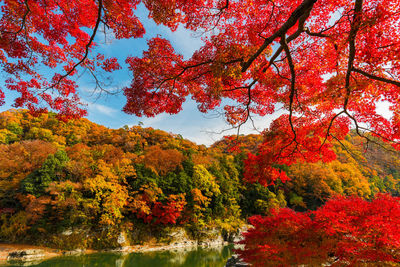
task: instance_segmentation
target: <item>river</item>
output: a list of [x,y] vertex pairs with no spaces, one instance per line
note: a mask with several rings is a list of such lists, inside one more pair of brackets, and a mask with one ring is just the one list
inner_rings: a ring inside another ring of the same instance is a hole
[[[132,266],[143,267],[223,267],[232,254],[232,246],[226,246],[224,247],[207,249],[199,248],[188,251],[170,251],[139,253],[133,253],[125,255],[121,255],[108,253],[99,253],[80,256],[57,257],[38,263],[32,263],[29,266],[41,267],[128,267]],[[7,266],[27,266],[25,262],[25,265],[20,264],[6,265]]]

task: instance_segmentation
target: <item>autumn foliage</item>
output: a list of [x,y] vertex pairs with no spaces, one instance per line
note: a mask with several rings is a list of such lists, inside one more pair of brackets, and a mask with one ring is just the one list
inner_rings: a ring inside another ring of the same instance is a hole
[[399,223],[400,202],[398,198],[387,195],[380,195],[371,202],[355,197],[346,198],[340,197],[330,200],[322,208],[306,213],[298,213],[286,208],[272,211],[270,217],[253,216],[249,222],[255,227],[245,232],[244,249],[237,251],[244,260],[256,266],[282,266],[303,264],[317,266],[330,263],[334,266],[342,266],[346,265],[355,266],[362,264],[375,264],[382,266],[389,262],[400,262],[399,245],[400,232]]
[[[286,228],[285,223],[275,225],[277,231],[289,232],[296,236],[294,229],[313,220],[316,213],[300,213],[318,209],[331,198],[356,195],[363,199],[373,200],[380,193],[400,194],[400,154],[389,153],[378,145],[370,145],[371,152],[364,152],[363,139],[354,132],[341,141],[345,148],[339,142],[331,146],[337,159],[329,162],[294,163],[289,166],[284,164],[274,166],[291,179],[275,179],[273,183],[263,183],[262,179],[250,182],[243,178],[245,165],[243,161],[251,159],[247,154],[256,151],[256,146],[266,138],[260,135],[240,136],[237,143],[235,136],[221,140],[209,148],[197,145],[176,135],[153,129],[135,126],[112,130],[83,119],[66,122],[59,121],[53,112],[36,117],[23,110],[11,110],[0,114],[0,191],[0,239],[9,242],[24,242],[62,247],[66,244],[57,242],[53,239],[66,229],[86,229],[92,233],[102,234],[100,238],[104,244],[97,244],[96,238],[76,237],[75,246],[92,247],[103,247],[111,244],[105,243],[122,230],[129,232],[138,229],[160,234],[171,227],[184,227],[195,236],[200,236],[206,227],[215,227],[228,234],[236,232],[246,219],[254,215],[269,216],[274,209],[274,214],[289,214],[293,229]],[[344,199],[338,199],[337,210],[331,213],[321,213],[320,218],[336,218],[335,212],[345,211]],[[353,197],[349,206],[358,204],[361,212],[369,209],[366,201]],[[251,222],[261,229],[261,222],[268,222],[275,217],[254,217]],[[321,239],[310,239],[307,247],[320,246]],[[289,260],[294,260],[288,250],[280,253]],[[263,240],[251,241],[252,236],[245,240],[250,245]],[[379,204],[392,199],[382,196]],[[325,242],[332,241],[321,231]],[[249,249],[245,257],[255,257]],[[141,235],[132,241],[141,242]],[[299,251],[300,258],[306,251]],[[311,232],[306,235],[316,238]],[[375,215],[367,220],[377,219]],[[103,234],[99,229],[107,229]],[[268,223],[269,232],[273,229]],[[281,209],[287,207],[297,210]],[[231,146],[236,146],[234,153]]]
[[[240,167],[234,163],[234,158],[218,151],[214,152],[180,137],[158,130],[136,126],[113,130],[82,119],[66,122],[58,120],[56,114],[49,113],[36,117],[24,110],[11,110],[0,114],[0,233],[0,239],[10,242],[22,241],[38,244],[39,240],[55,246],[61,246],[53,240],[61,229],[84,228],[96,233],[103,229],[111,236],[122,230],[141,229],[156,229],[155,233],[163,233],[164,228],[176,226],[190,228],[194,235],[206,225],[234,231],[245,221],[240,217],[239,198],[240,179],[238,174]],[[80,239],[76,245],[92,247],[96,246],[96,238]],[[102,237],[106,243],[109,238]],[[142,242],[138,236],[136,242]]]
[[[246,214],[260,213],[268,214],[272,208],[288,205],[299,210],[316,209],[330,198],[339,195],[354,195],[372,199],[378,192],[387,192],[395,195],[399,193],[398,170],[391,166],[381,171],[375,169],[376,158],[364,156],[354,143],[374,144],[382,147],[399,149],[400,133],[400,41],[399,37],[400,5],[398,0],[284,0],[264,1],[200,0],[184,1],[146,0],[48,1],[20,0],[2,2],[0,22],[0,67],[7,77],[4,89],[0,87],[0,105],[4,103],[5,93],[13,91],[18,94],[13,106],[27,108],[38,118],[31,123],[21,114],[17,120],[8,114],[1,122],[0,151],[11,151],[16,158],[5,157],[1,173],[3,233],[23,235],[14,225],[24,225],[23,232],[33,226],[45,233],[46,216],[56,221],[70,209],[79,207],[80,213],[70,215],[68,223],[121,225],[126,218],[135,218],[149,224],[176,224],[181,219],[199,227],[213,220],[231,221],[240,214],[240,204]],[[126,67],[116,58],[96,53],[96,37],[101,27],[106,28],[116,39],[144,37],[145,29],[135,13],[139,4],[146,7],[152,20],[174,31],[180,26],[202,35],[203,46],[186,59],[175,50],[170,41],[159,35],[148,40],[148,48],[141,57],[130,56],[124,60],[133,77],[131,83],[123,89],[127,101],[123,109],[128,114],[152,116],[165,112],[171,114],[178,113],[189,96],[196,102],[202,113],[221,107],[228,123],[237,128],[252,120],[253,115],[265,116],[276,113],[279,108],[285,111],[263,133],[263,138],[257,149],[237,150],[238,154],[231,156],[220,152],[223,148],[216,146],[210,152],[197,146],[194,154],[190,143],[136,127],[111,131],[102,127],[86,127],[87,121],[66,122],[85,115],[76,80],[84,71],[90,73],[98,88],[104,90],[100,77]],[[257,262],[265,257],[257,249],[267,253],[273,261],[301,262],[305,258],[328,261],[326,255],[344,263],[397,261],[396,232],[389,210],[397,211],[398,200],[384,195],[369,203],[356,197],[348,199],[336,198],[313,213],[298,214],[285,209],[275,212],[272,217],[252,219],[256,228],[245,242],[265,244],[263,248],[252,248],[243,255],[247,260]],[[262,228],[269,224],[280,234],[290,233],[286,245],[291,242],[291,235],[297,238],[291,246],[273,248],[269,240],[280,241],[282,236],[262,236]],[[367,213],[373,214],[368,219],[377,225],[377,232],[371,232],[363,220]],[[380,102],[389,107],[390,114],[384,116],[377,110]],[[42,140],[33,144],[44,148],[42,152],[35,151],[27,140]],[[308,238],[312,224],[320,239]],[[56,122],[52,113],[38,117],[49,110],[57,111],[56,117],[65,123]],[[59,205],[60,196],[67,196],[69,205]],[[387,217],[375,213],[379,204]],[[309,251],[320,243],[322,250]],[[389,237],[381,226],[387,223]],[[332,225],[323,221],[330,217]],[[25,162],[16,168],[18,160]]]
[[[266,184],[274,183],[277,178],[287,179],[273,164],[291,164],[297,160],[311,162],[333,160],[332,141],[343,138],[353,126],[361,136],[368,132],[397,147],[399,136],[399,60],[400,41],[397,34],[400,17],[398,1],[348,0],[259,1],[199,0],[194,1],[128,0],[69,1],[69,2],[21,0],[4,2],[0,19],[0,65],[7,77],[5,88],[20,95],[14,102],[14,107],[28,107],[34,115],[45,111],[49,108],[58,112],[58,117],[65,120],[80,117],[86,114],[81,103],[76,78],[80,73],[89,72],[99,89],[103,89],[101,79],[105,74],[127,67],[133,74],[132,83],[123,90],[127,100],[123,110],[129,114],[152,116],[165,112],[172,114],[180,112],[183,103],[189,96],[198,103],[200,111],[207,112],[222,105],[227,121],[236,128],[250,120],[253,114],[264,116],[275,113],[279,106],[287,112],[276,120],[257,155],[249,158],[246,178]],[[141,57],[131,56],[125,59],[126,66],[116,58],[98,53],[96,40],[102,27],[118,39],[142,38],[146,31],[136,13],[140,4],[148,10],[148,17],[158,24],[164,25],[174,32],[179,26],[203,35],[203,45],[187,59],[175,51],[170,41],[159,35],[148,40],[148,48]],[[387,104],[393,113],[386,118],[376,110],[379,102]],[[0,98],[3,103],[6,90],[0,89]]]

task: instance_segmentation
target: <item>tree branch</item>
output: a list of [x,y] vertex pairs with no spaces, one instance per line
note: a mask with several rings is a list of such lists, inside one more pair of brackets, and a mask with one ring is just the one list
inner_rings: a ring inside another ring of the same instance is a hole
[[50,86],[50,88],[54,88],[55,86],[59,85],[62,80],[68,76],[80,65],[87,59],[89,52],[90,47],[92,44],[97,32],[99,26],[102,20],[101,21],[101,16],[103,7],[103,3],[102,0],[98,0],[99,5],[98,7],[98,11],[96,23],[91,36],[88,43],[86,44],[85,49],[85,53],[81,60],[74,65],[68,72],[59,78],[57,82]]
[[303,24],[306,19],[307,19],[312,8],[314,4],[318,0],[304,0],[292,13],[288,19],[274,34],[269,37],[265,39],[264,43],[261,46],[247,61],[242,63],[242,72],[245,72],[263,51],[277,38],[285,35],[287,31],[295,25],[298,20],[301,25],[300,20],[303,20]]
[[333,136],[330,133],[330,131],[336,118],[337,118],[342,114],[346,112],[343,109],[342,111],[336,114],[331,120],[328,127],[326,135],[323,142],[321,143],[320,150],[322,147],[326,142],[329,136]]
[[345,79],[346,97],[344,103],[344,109],[346,112],[351,92],[350,83],[351,72],[352,72],[355,56],[356,51],[355,44],[355,40],[360,24],[362,10],[363,0],[356,0],[355,2],[354,15],[354,19],[352,23],[351,24],[351,29],[349,35],[349,57],[347,70]]
[[286,54],[291,74],[291,84],[290,88],[289,105],[289,122],[291,127],[292,133],[293,131],[294,136],[293,140],[296,141],[297,136],[293,123],[293,107],[295,92],[296,77],[295,68],[291,54],[288,46],[286,40],[287,39],[283,36],[281,39],[281,44]]
[[357,73],[361,74],[371,79],[387,83],[395,85],[399,87],[400,87],[400,82],[398,81],[393,80],[382,77],[377,76],[372,74],[370,74],[364,71],[353,67],[352,70],[353,71]]
[[26,12],[24,14],[22,18],[22,22],[20,27],[16,32],[2,31],[7,34],[11,34],[15,35],[14,41],[16,37],[16,35],[18,35],[24,28],[26,23],[27,17],[30,12],[30,8],[28,2],[28,0],[25,0],[24,3],[26,7]]

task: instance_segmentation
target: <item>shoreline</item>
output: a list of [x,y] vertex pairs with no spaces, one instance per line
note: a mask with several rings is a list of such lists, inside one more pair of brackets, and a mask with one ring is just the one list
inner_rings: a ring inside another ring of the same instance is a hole
[[[170,244],[154,244],[126,246],[118,248],[98,250],[88,249],[63,250],[46,247],[23,244],[16,244],[0,243],[0,266],[7,266],[11,261],[26,262],[42,261],[57,257],[68,256],[76,256],[93,254],[98,253],[115,253],[120,254],[141,253],[165,251],[181,251],[179,250],[187,251],[199,248],[214,248],[226,246],[233,243],[225,242],[227,241],[219,242],[220,241],[212,242],[185,241],[183,242],[177,242]],[[23,257],[10,258],[10,254],[16,254]]]
[[15,253],[19,251],[22,251],[33,250],[42,252],[43,257],[40,258],[44,260],[63,255],[63,251],[56,249],[46,247],[38,246],[23,244],[16,244],[0,243],[0,264],[5,264],[8,262],[8,258],[10,253]]

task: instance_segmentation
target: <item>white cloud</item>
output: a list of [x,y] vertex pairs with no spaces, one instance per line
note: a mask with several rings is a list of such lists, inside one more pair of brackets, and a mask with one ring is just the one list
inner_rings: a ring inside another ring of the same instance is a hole
[[120,111],[115,109],[108,106],[96,103],[84,101],[81,102],[84,102],[87,106],[88,111],[94,113],[99,113],[103,115],[110,116],[116,115],[115,114]]
[[201,47],[204,43],[200,38],[201,37],[195,37],[195,33],[184,28],[184,27],[180,26],[175,32],[171,32],[170,30],[166,28],[165,32],[168,37],[168,38],[174,46],[178,52],[182,53],[185,59],[186,58],[187,59],[191,57],[193,53]]
[[[140,120],[143,124],[143,127],[150,127],[172,133],[181,135],[185,138],[190,140],[198,144],[210,145],[227,135],[232,135],[237,134],[237,129],[233,129],[227,123],[222,116],[211,116],[214,114],[204,114],[197,110],[196,103],[192,100],[188,99],[186,103],[184,103],[182,111],[178,115],[161,114],[152,118],[137,118],[137,123],[135,124],[130,123],[129,126],[137,125]],[[259,133],[270,125],[271,121],[283,114],[282,110],[278,110],[276,113],[262,117],[258,116],[253,117],[255,130],[250,120],[241,127],[239,134],[244,134]]]
[[204,43],[200,37],[196,37],[197,33],[186,29],[182,26],[179,26],[176,31],[172,31],[167,27],[163,25],[157,25],[153,20],[148,18],[149,12],[143,4],[139,4],[135,14],[139,17],[146,31],[145,39],[149,39],[158,35],[160,35],[164,38],[170,40],[173,46],[177,52],[182,54],[186,59],[191,57],[194,52],[201,47]]
[[389,102],[385,101],[380,101],[376,103],[376,112],[384,117],[384,118],[389,119],[393,116],[393,112],[390,110],[391,104]]

